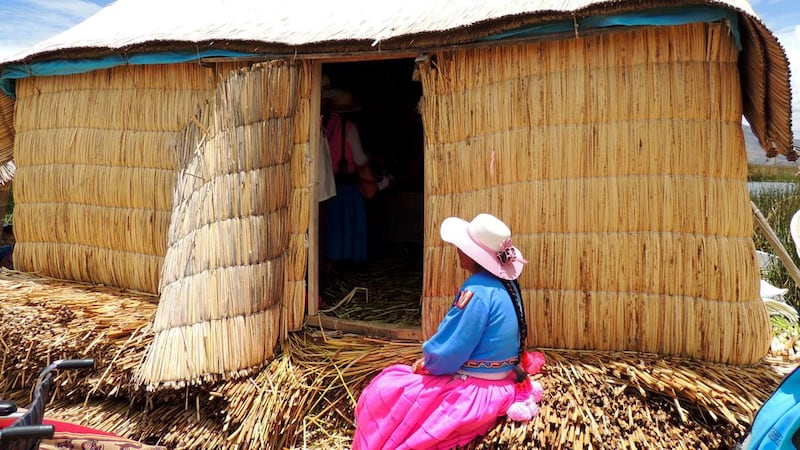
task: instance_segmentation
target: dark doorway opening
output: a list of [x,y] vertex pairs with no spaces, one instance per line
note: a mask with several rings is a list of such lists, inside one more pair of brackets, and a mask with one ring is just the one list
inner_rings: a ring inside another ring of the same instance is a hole
[[416,329],[420,326],[422,281],[423,229],[423,161],[424,133],[418,107],[422,94],[421,83],[413,80],[414,59],[324,63],[321,69],[332,88],[347,91],[359,107],[339,112],[342,118],[355,124],[364,152],[368,157],[371,172],[388,186],[380,190],[372,197],[364,200],[366,215],[366,260],[356,261],[329,258],[324,247],[333,234],[327,231],[325,222],[335,216],[324,212],[331,200],[320,203],[320,314],[345,320],[383,323]]

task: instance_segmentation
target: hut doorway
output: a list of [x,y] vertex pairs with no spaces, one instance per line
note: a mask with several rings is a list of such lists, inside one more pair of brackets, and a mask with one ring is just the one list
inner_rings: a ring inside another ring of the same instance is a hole
[[[370,198],[358,198],[364,202],[363,220],[359,223],[343,223],[336,197],[320,202],[319,247],[319,316],[336,319],[336,328],[386,336],[386,329],[406,329],[405,336],[417,338],[421,320],[423,226],[423,129],[418,107],[422,94],[421,83],[412,79],[415,66],[413,58],[388,60],[330,63],[322,64],[322,72],[330,87],[351,96],[352,107],[324,107],[331,102],[323,99],[323,128],[335,129],[326,125],[332,109],[346,122],[353,123],[372,172],[382,188]],[[356,242],[344,242],[336,228],[354,229],[362,226],[364,233]],[[364,246],[355,258],[348,248]],[[337,189],[338,200],[345,201],[346,194]],[[330,143],[337,138],[329,132],[327,137]],[[335,156],[331,161],[335,168],[340,161]],[[330,154],[342,154],[337,149]]]

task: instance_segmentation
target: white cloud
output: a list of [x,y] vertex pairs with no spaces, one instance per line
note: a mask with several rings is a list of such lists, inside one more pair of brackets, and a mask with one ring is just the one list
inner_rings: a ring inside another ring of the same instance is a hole
[[86,0],[11,0],[0,3],[0,59],[17,54],[40,42],[53,36],[71,27],[100,10],[101,6]]

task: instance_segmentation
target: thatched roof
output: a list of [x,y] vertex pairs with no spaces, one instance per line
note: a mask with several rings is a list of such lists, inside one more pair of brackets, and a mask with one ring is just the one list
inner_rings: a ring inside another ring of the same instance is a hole
[[[690,21],[711,19],[702,17],[709,9],[731,13],[716,20],[727,20],[742,45],[741,70],[745,114],[761,144],[770,157],[780,152],[793,160],[796,156],[793,149],[788,61],[783,48],[745,0],[615,0],[515,0],[480,2],[469,0],[413,0],[401,2],[376,2],[369,0],[341,0],[333,3],[313,0],[275,1],[232,0],[222,3],[212,0],[117,0],[80,24],[5,61],[0,61],[0,82],[31,75],[55,75],[62,71],[84,71],[114,65],[137,63],[135,58],[157,52],[183,55],[182,60],[207,56],[251,55],[262,58],[286,56],[323,57],[329,54],[389,53],[399,51],[414,52],[501,38],[540,27],[538,33],[552,29],[542,25],[563,24],[554,34],[574,35],[589,32],[599,26],[632,25],[643,24],[636,15],[598,25],[594,18],[649,12],[656,15],[664,13]],[[36,73],[35,62],[65,61],[69,63]],[[92,58],[106,58],[99,66],[80,66]]]
[[[118,50],[135,51],[140,48],[170,43],[172,48],[185,48],[187,43],[258,53],[280,52],[282,47],[306,47],[310,50],[319,49],[323,43],[338,43],[338,47],[349,50],[368,50],[380,44],[384,48],[419,47],[413,43],[420,36],[461,30],[466,32],[461,41],[471,40],[526,25],[584,16],[612,14],[661,6],[684,6],[695,3],[724,6],[755,16],[749,4],[743,0],[665,2],[660,1],[536,0],[512,0],[481,2],[469,0],[415,0],[400,2],[376,2],[369,0],[347,0],[324,2],[314,0],[280,1],[229,0],[223,3],[212,0],[117,0],[80,24],[33,47],[14,59],[24,60],[51,53],[78,50],[84,55],[97,56]],[[453,42],[457,40],[446,36],[432,36],[435,42]]]

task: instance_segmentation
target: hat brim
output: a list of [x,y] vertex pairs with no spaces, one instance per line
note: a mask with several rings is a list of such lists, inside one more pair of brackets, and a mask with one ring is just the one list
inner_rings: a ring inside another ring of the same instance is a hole
[[337,112],[344,113],[360,111],[363,107],[362,103],[355,99],[353,95],[349,92],[339,88],[329,88],[322,91],[322,98],[330,101],[330,110]]
[[327,87],[322,89],[321,95],[323,99],[333,99],[337,94],[337,90],[333,88]]
[[496,255],[477,244],[467,233],[468,222],[460,218],[454,217],[449,217],[443,221],[440,227],[440,236],[444,241],[454,245],[489,272],[502,279],[509,280],[516,280],[521,274],[524,266],[522,254],[518,248],[514,247],[519,260],[506,264],[502,264]]
[[356,103],[353,103],[345,105],[339,105],[333,104],[330,109],[335,112],[342,113],[358,112],[363,109],[363,105]]

